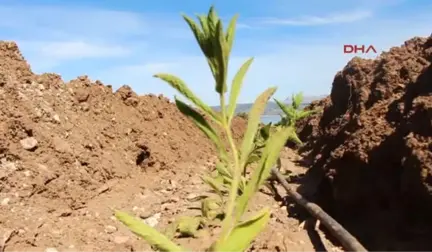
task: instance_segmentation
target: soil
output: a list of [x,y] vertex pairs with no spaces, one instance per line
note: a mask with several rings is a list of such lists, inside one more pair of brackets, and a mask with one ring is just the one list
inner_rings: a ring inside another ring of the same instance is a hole
[[[0,41],[0,251],[142,251],[151,249],[143,240],[138,238],[113,217],[113,208],[132,213],[163,232],[177,217],[197,215],[196,204],[191,199],[210,190],[198,177],[214,169],[216,152],[209,140],[163,95],[138,95],[126,85],[115,91],[109,86],[82,76],[65,84],[59,75],[49,73],[38,75],[33,73],[15,43]],[[354,58],[335,76],[331,96],[308,106],[322,111],[298,124],[298,132],[305,145],[296,150],[286,148],[282,153],[282,168],[292,173],[290,182],[306,197],[315,201],[339,221],[370,250],[432,250],[432,214],[432,55],[432,37],[426,38],[413,38],[372,60]],[[332,238],[313,226],[308,214],[294,205],[280,188],[276,187],[280,195],[272,196],[266,188],[256,195],[251,205],[250,212],[268,206],[273,210],[270,224],[251,246],[248,251],[284,251],[341,250]],[[199,238],[175,238],[176,242],[196,251],[207,249],[219,232],[218,228],[211,228]],[[233,124],[234,136],[237,142],[241,140],[247,121],[237,117]]]
[[335,76],[330,96],[310,105],[309,109],[321,109],[322,112],[298,123],[298,134],[305,144],[300,150],[304,158],[303,162],[311,167],[309,172],[323,175],[317,200],[322,206],[334,216],[370,250],[419,250],[428,251],[432,250],[430,239],[432,232],[431,212],[432,208],[432,45],[432,37],[426,38],[415,37],[405,42],[402,46],[393,48],[373,60],[354,58]]
[[[195,214],[190,208],[194,203],[188,200],[210,189],[201,182],[199,175],[214,169],[215,151],[210,142],[168,99],[160,95],[137,95],[126,85],[114,92],[111,86],[92,81],[85,75],[65,84],[59,75],[49,73],[38,75],[33,73],[14,42],[0,41],[0,251],[147,251],[151,248],[114,218],[112,209],[123,210],[155,224],[157,229],[163,230],[179,216]],[[264,193],[259,193],[252,203],[252,210],[265,206],[271,206],[273,214],[269,225],[248,251],[262,250],[281,251],[293,250],[300,251],[322,250],[321,245],[333,250],[339,249],[322,236],[321,231],[314,231],[308,224],[304,230],[300,224],[308,215],[291,209],[288,217],[284,197],[279,197],[279,201]],[[213,241],[216,229],[200,239],[178,237],[177,242],[197,251],[205,248]],[[294,165],[297,155],[287,149],[283,154],[283,166],[298,176],[306,171],[303,167]],[[245,129],[246,119],[236,118],[233,123],[234,136],[239,142]]]

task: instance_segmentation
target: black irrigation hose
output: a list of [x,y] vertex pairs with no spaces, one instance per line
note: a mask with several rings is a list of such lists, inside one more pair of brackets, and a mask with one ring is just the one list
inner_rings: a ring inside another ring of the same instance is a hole
[[338,239],[346,250],[351,251],[367,251],[359,241],[353,236],[335,220],[329,215],[320,207],[318,205],[308,201],[301,195],[290,187],[290,186],[284,177],[279,172],[274,166],[272,169],[272,173],[285,189],[288,195],[293,198],[296,202],[305,208],[310,214],[321,222],[330,232],[334,237]]

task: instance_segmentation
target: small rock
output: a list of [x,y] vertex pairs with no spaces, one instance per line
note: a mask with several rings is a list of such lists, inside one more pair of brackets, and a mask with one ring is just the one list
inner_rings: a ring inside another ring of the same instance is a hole
[[52,141],[53,146],[56,151],[60,153],[69,153],[69,154],[73,152],[70,146],[67,142],[62,139],[58,137],[54,137]]
[[5,170],[9,172],[14,171],[18,170],[17,169],[17,168],[14,162],[9,162],[5,159],[1,159],[3,160],[0,160],[0,167],[4,168]]
[[1,202],[0,204],[3,206],[7,206],[9,204],[10,200],[10,198],[4,198]]
[[85,102],[87,101],[89,97],[89,93],[84,90],[80,89],[75,92],[75,96],[78,101],[78,102],[82,103],[80,102]]
[[123,244],[127,242],[129,241],[127,240],[131,239],[127,236],[115,236],[113,240],[115,242],[113,243],[119,244]]
[[163,194],[169,194],[173,193],[167,190],[163,189],[159,191]]
[[55,248],[51,248],[53,247],[49,248],[47,248],[46,247],[45,252],[57,252],[59,251]]
[[109,225],[105,226],[105,232],[109,234],[111,234],[117,231],[117,228],[114,226]]
[[154,215],[150,217],[145,219],[144,222],[148,225],[152,227],[155,227],[159,222],[160,216],[161,218],[161,213],[158,213],[154,214]]
[[55,114],[53,117],[53,120],[58,123],[62,122],[61,121],[59,115]]
[[23,173],[26,177],[30,177],[31,175],[31,171],[26,170],[26,171],[23,172]]
[[198,197],[198,195],[193,193],[190,193],[189,196],[188,194],[186,198],[189,200],[190,200],[194,199]]
[[142,219],[146,219],[151,217],[152,216],[151,212],[146,212],[142,210],[140,210],[138,215],[140,215],[138,216]]
[[83,102],[81,106],[81,110],[85,112],[86,112],[90,110],[90,105],[88,103],[84,102]]
[[31,151],[35,150],[37,148],[38,142],[34,137],[30,137],[20,140],[20,143],[22,147],[26,150]]

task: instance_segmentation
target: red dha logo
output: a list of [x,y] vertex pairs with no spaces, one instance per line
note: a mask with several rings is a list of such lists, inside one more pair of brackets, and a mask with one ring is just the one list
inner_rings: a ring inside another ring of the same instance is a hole
[[366,49],[366,46],[364,45],[358,46],[360,45],[344,45],[344,54],[356,53],[360,52],[364,54],[366,54],[372,51],[372,52],[377,53],[377,52],[373,45],[369,45]]

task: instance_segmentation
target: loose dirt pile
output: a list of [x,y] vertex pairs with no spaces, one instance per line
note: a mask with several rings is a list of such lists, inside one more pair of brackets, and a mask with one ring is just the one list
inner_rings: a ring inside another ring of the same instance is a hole
[[[141,185],[159,183],[151,177],[156,173],[183,173],[178,170],[187,163],[202,164],[211,163],[213,156],[213,147],[207,139],[167,98],[152,95],[138,96],[127,86],[122,87],[114,93],[110,86],[105,86],[98,81],[92,83],[85,75],[65,84],[59,75],[53,74],[35,75],[20,53],[16,43],[0,41],[0,47],[0,227],[20,230],[21,239],[17,239],[14,249],[26,249],[35,246],[38,234],[42,235],[41,226],[37,232],[34,225],[43,225],[49,219],[54,222],[60,216],[73,215],[75,210],[85,209],[96,196],[110,189],[113,183],[137,177],[141,178]],[[234,122],[235,137],[241,137],[246,121],[237,118]],[[50,245],[46,238],[41,245]],[[54,228],[48,225],[47,229]]]
[[52,74],[34,75],[19,53],[17,46],[12,43],[1,43],[0,48],[1,61],[0,74],[2,80],[0,114],[1,119],[0,136],[1,134],[0,151],[2,167],[10,167],[3,170],[2,177],[6,177],[9,185],[19,183],[23,174],[15,173],[16,178],[8,176],[7,172],[15,169],[25,171],[28,176],[39,178],[41,184],[28,186],[29,194],[45,190],[53,197],[58,197],[71,207],[77,207],[90,196],[92,191],[108,180],[125,178],[147,169],[155,170],[173,167],[176,163],[193,160],[201,160],[209,158],[212,150],[210,144],[191,122],[178,112],[177,108],[164,97],[150,95],[138,97],[129,87],[124,86],[114,93],[111,88],[97,81],[93,84],[85,75],[65,84],[58,75]]
[[352,59],[343,70],[335,75],[331,95],[323,100],[313,103],[310,107],[323,109],[323,113],[299,123],[299,136],[308,143],[302,150],[308,161],[313,163],[310,172],[323,172],[324,178],[320,194],[323,205],[363,241],[367,248],[379,250],[432,250],[431,236],[432,183],[432,37],[426,38],[416,37],[405,42],[403,46],[393,48],[375,60],[369,60],[357,58]]

